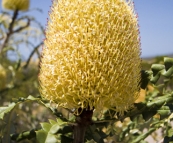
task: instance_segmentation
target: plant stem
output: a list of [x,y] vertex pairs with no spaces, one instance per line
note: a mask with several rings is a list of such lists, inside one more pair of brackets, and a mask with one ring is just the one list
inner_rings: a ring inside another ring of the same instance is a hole
[[27,68],[29,64],[31,59],[34,54],[43,43],[42,41],[41,43],[40,43],[35,47],[34,48],[32,52],[30,54],[28,60],[27,60],[25,65],[22,67]]
[[[86,130],[88,126],[92,124],[92,120],[93,110],[89,110],[83,109],[83,110],[81,114],[78,116],[76,116],[76,126],[74,126],[74,142],[72,143],[84,143],[84,139]],[[80,109],[78,110],[80,114],[80,112],[82,109]]]
[[21,133],[17,134],[11,134],[11,138],[13,141],[17,141],[18,142],[23,140],[28,139],[36,138],[36,133],[34,129],[30,131],[25,131]]
[[2,49],[5,48],[6,44],[7,44],[10,37],[13,32],[13,27],[14,23],[17,18],[18,14],[18,10],[15,10],[13,14],[12,20],[9,26],[7,35],[4,41],[0,50],[0,51],[4,50]]
[[74,143],[84,143],[84,139],[86,130],[86,126],[79,124],[76,126],[75,125],[74,132]]

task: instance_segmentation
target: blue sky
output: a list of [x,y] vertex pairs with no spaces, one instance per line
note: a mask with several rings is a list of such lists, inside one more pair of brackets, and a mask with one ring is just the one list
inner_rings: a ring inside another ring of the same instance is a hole
[[[173,54],[173,0],[134,0],[135,5],[135,9],[138,14],[139,18],[139,22],[140,30],[141,41],[142,57],[147,57],[160,55],[164,55]],[[31,0],[31,3],[30,8],[39,8],[43,10],[43,14],[36,11],[32,12],[37,19],[37,20],[41,22],[44,27],[46,26],[48,16],[48,12],[53,1],[49,0]]]
[[139,16],[139,24],[140,26],[141,40],[142,56],[145,57],[159,55],[165,55],[173,53],[173,0],[134,0],[135,6],[135,8]]

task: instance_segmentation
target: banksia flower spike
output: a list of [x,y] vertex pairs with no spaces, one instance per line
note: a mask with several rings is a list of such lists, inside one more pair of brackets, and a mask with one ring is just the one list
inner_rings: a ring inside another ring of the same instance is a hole
[[2,7],[5,9],[13,10],[24,11],[28,10],[30,2],[29,0],[2,0]]
[[40,85],[40,90],[42,97],[56,103],[58,105],[70,109],[76,109],[75,111],[82,109],[93,110],[93,108],[100,111],[104,108],[112,109],[122,114],[130,108],[139,95],[140,69],[140,45],[138,24],[137,17],[134,11],[132,2],[124,0],[55,0],[52,7],[48,24],[46,31],[46,38],[44,42],[44,46],[39,77]]
[[5,87],[6,81],[6,72],[3,66],[0,64],[0,90],[1,90]]

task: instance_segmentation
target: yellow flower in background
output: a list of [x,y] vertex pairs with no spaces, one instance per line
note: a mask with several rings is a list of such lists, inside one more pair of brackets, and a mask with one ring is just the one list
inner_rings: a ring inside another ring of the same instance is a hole
[[25,11],[28,10],[30,2],[29,0],[2,0],[2,6],[4,9],[15,10]]
[[6,81],[6,72],[3,66],[0,64],[0,89],[1,91],[4,87],[5,89]]
[[134,102],[139,97],[140,67],[140,44],[138,23],[132,2],[124,0],[55,0],[51,9],[50,17],[46,31],[46,38],[44,42],[44,47],[41,61],[41,65],[39,78],[40,84],[40,90],[42,97],[56,103],[58,105],[70,109],[76,109],[77,112],[79,108],[91,110],[94,108],[101,111],[105,107],[109,109],[112,109],[122,114],[130,108],[131,108]]

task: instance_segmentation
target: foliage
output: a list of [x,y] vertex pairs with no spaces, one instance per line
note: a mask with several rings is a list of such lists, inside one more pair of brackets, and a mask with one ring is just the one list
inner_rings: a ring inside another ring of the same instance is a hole
[[[173,58],[164,58],[164,65],[160,64],[153,64],[150,70],[142,72],[143,82],[145,86],[148,79],[150,82],[147,86],[145,98],[144,102],[135,103],[133,109],[129,111],[123,116],[119,116],[113,111],[104,111],[102,114],[98,113],[94,113],[93,120],[93,125],[89,126],[86,133],[85,140],[87,142],[99,142],[97,143],[107,142],[111,140],[122,142],[134,142],[132,143],[144,142],[145,138],[152,135],[157,141],[162,139],[166,142],[172,140],[172,133],[171,122],[173,118],[172,110],[173,93],[170,85],[172,81],[173,73]],[[75,123],[74,116],[70,113],[66,115],[68,111],[59,112],[51,105],[47,103],[40,98],[36,98],[32,96],[25,98],[20,98],[6,107],[0,107],[0,114],[2,122],[5,122],[2,119],[5,119],[5,116],[12,114],[14,109],[20,104],[24,104],[24,102],[32,101],[37,101],[38,103],[43,105],[51,111],[51,113],[55,115],[57,119],[55,120],[49,119],[49,123],[45,122],[41,123],[41,127],[33,130],[15,134],[11,134],[11,139],[16,140],[21,140],[25,139],[36,138],[40,143],[47,142],[69,142],[73,140],[72,137],[73,127]],[[161,128],[162,138],[157,138],[157,134],[154,135],[154,133],[157,129]],[[11,122],[9,119],[9,123]],[[0,132],[3,133],[3,131]]]
[[[34,54],[38,52],[38,60],[39,58],[38,48],[42,45],[42,41],[35,45],[32,38],[39,38],[43,36],[42,29],[34,17],[26,15],[15,19],[14,25],[12,27],[12,31],[7,42],[2,49],[0,57],[0,63],[5,69],[7,75],[4,89],[0,89],[0,105],[1,103],[0,112],[0,142],[5,143],[13,141],[29,143],[33,142],[38,143],[56,143],[63,142],[61,143],[73,142],[73,132],[76,125],[76,116],[72,114],[72,112],[66,109],[58,107],[55,105],[41,98],[38,91],[38,84],[37,80],[38,68],[38,61],[30,61]],[[112,110],[105,110],[101,113],[98,111],[93,113],[92,124],[87,128],[85,136],[85,143],[92,143],[116,142],[125,143],[144,143],[149,142],[149,136],[153,142],[157,142],[161,141],[165,143],[173,141],[173,131],[172,127],[173,113],[173,58],[166,57],[164,58],[157,58],[153,60],[147,61],[143,64],[143,71],[141,71],[141,93],[139,99],[134,103],[134,107],[122,116]],[[4,45],[5,38],[9,31],[9,26],[13,16],[9,13],[3,11],[0,15],[0,32],[2,36],[0,39],[0,44]],[[27,60],[22,59],[22,54],[19,49],[22,48],[27,48],[27,44],[33,47]],[[27,25],[28,20],[39,25],[36,29],[32,24]],[[9,54],[16,55],[13,60]],[[19,35],[17,39],[15,35]],[[152,68],[148,70],[150,66]]]

